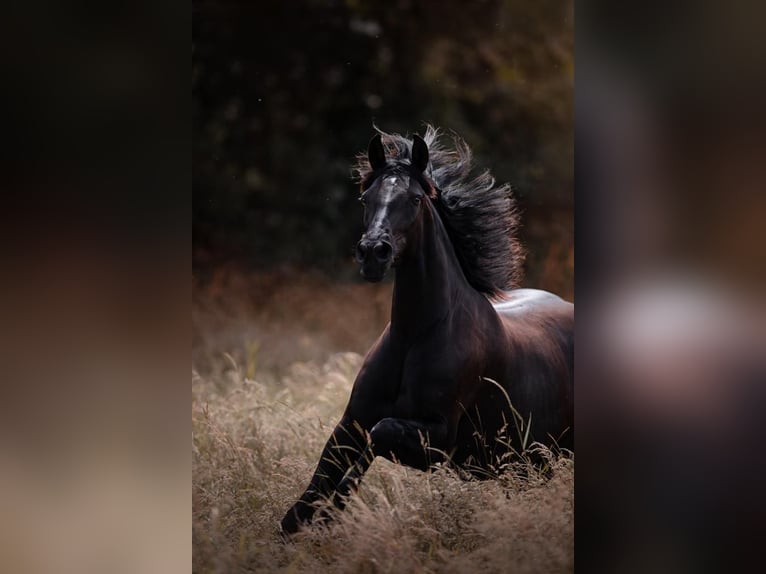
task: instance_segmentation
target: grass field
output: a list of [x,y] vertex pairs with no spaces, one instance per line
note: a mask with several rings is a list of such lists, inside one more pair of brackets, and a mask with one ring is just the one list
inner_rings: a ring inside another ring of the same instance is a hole
[[535,471],[504,474],[500,480],[465,482],[446,468],[429,474],[376,459],[345,512],[328,528],[315,528],[298,535],[290,545],[282,542],[278,530],[280,520],[308,484],[325,441],[342,414],[365,351],[385,323],[390,303],[390,284],[335,284],[318,277],[244,276],[233,272],[215,277],[204,286],[195,285],[192,393],[193,447],[193,563],[195,572],[292,572],[296,573],[435,572],[570,572],[573,568],[573,459],[553,460],[553,477],[544,481]]
[[264,381],[249,379],[233,361],[218,379],[193,374],[193,539],[195,572],[547,572],[569,572],[573,566],[573,460],[555,460],[553,478],[544,481],[534,472],[523,478],[510,472],[498,481],[464,482],[444,468],[428,474],[377,459],[348,508],[330,527],[313,529],[285,545],[277,534],[280,518],[306,486],[325,440],[341,413],[362,358],[353,352],[331,355],[325,363],[308,362],[293,364],[280,380]]

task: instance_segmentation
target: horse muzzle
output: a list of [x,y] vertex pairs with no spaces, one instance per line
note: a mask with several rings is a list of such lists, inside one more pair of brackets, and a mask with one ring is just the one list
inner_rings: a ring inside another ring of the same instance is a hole
[[357,244],[355,255],[356,260],[361,266],[360,273],[367,281],[376,282],[381,281],[392,264],[394,255],[392,243],[386,236],[374,238],[364,238]]

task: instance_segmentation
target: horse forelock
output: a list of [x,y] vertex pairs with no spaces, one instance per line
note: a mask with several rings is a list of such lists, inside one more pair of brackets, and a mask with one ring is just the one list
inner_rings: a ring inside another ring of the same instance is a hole
[[432,199],[436,199],[439,192],[434,182],[426,175],[413,168],[408,161],[400,160],[391,161],[385,168],[375,171],[368,169],[363,173],[358,166],[356,169],[361,186],[362,192],[370,188],[378,181],[384,182],[390,178],[402,176],[406,178],[415,180],[419,183],[424,193]]

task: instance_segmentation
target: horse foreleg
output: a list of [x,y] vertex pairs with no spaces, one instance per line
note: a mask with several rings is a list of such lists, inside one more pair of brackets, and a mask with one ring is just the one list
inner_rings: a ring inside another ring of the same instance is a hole
[[289,534],[295,533],[303,523],[309,523],[313,519],[316,508],[315,503],[320,500],[332,496],[349,470],[355,468],[359,463],[360,455],[365,451],[367,440],[364,431],[348,417],[344,416],[331,435],[324,448],[319,462],[308,487],[300,498],[286,514],[280,523],[283,532]]
[[[333,496],[333,505],[341,511],[345,506],[348,495],[357,490],[359,483],[376,456],[382,456],[390,460],[408,465],[425,471],[433,464],[444,460],[444,455],[430,446],[433,436],[440,444],[446,436],[446,424],[430,424],[401,419],[388,418],[382,420],[370,430],[369,440],[364,451],[347,472],[338,485]],[[322,518],[326,521],[332,520],[332,514],[323,513]]]
[[334,506],[341,510],[345,507],[346,499],[351,492],[355,492],[357,489],[362,477],[369,468],[375,456],[371,443],[368,443],[364,451],[342,479],[335,491],[333,499]]
[[405,465],[422,470],[428,470],[431,465],[445,460],[445,450],[448,440],[448,429],[446,421],[428,422],[391,418],[385,418],[378,422],[370,432],[371,441],[374,454]]

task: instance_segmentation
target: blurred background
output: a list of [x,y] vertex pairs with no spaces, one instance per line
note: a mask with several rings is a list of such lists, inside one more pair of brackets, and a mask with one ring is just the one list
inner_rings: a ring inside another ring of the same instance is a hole
[[388,132],[422,133],[425,122],[459,133],[475,151],[477,166],[489,168],[500,182],[511,182],[523,214],[522,237],[528,251],[525,285],[548,289],[570,299],[573,295],[573,3],[557,1],[507,1],[371,2],[354,0],[298,1],[194,0],[192,46],[193,151],[193,235],[194,367],[203,368],[224,351],[251,367],[276,367],[295,359],[318,358],[332,350],[364,351],[386,324],[391,282],[380,286],[362,285],[351,251],[361,232],[361,216],[350,168],[355,154],[364,150],[375,125]]
[[578,247],[577,390],[577,557],[586,572],[721,572],[762,570],[766,509],[762,493],[766,469],[760,454],[766,430],[763,414],[766,409],[766,119],[766,49],[762,27],[766,11],[759,3],[677,2],[662,3],[593,1],[578,3],[576,119],[576,174]]

